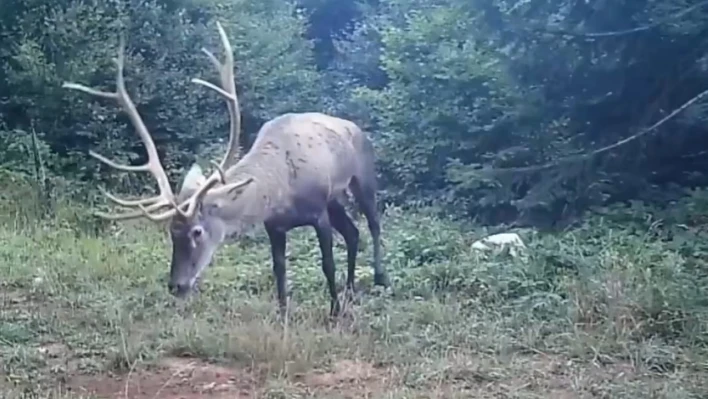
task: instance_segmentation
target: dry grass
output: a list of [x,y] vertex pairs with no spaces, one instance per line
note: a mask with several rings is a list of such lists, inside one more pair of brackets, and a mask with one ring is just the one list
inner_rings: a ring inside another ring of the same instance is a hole
[[[0,231],[0,300],[1,304],[0,347],[3,397],[64,398],[486,398],[696,398],[708,390],[708,305],[699,293],[706,288],[706,265],[661,241],[621,232],[585,227],[560,236],[538,236],[522,231],[532,253],[528,263],[501,254],[484,260],[468,248],[477,235],[422,213],[409,216],[394,208],[385,217],[386,264],[395,280],[394,293],[371,289],[370,248],[365,235],[359,263],[359,297],[335,323],[326,318],[328,306],[314,234],[306,229],[291,235],[288,272],[293,288],[293,310],[287,326],[276,320],[268,247],[261,238],[223,248],[211,269],[205,274],[201,295],[185,302],[175,301],[164,289],[169,250],[165,235],[151,226],[110,227],[97,237],[69,225],[54,223],[19,229],[10,221]],[[337,249],[339,282],[344,280],[344,249],[340,242]]]

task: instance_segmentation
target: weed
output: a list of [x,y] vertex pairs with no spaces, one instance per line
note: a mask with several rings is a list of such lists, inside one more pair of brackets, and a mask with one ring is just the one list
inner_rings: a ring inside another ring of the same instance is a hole
[[[260,236],[224,247],[202,279],[200,294],[181,302],[167,294],[168,240],[164,231],[144,222],[87,229],[84,223],[64,224],[58,216],[21,227],[10,211],[0,225],[1,316],[0,347],[3,397],[75,398],[88,397],[205,397],[320,398],[500,397],[697,397],[708,388],[708,303],[702,293],[708,285],[708,267],[685,240],[679,245],[661,235],[649,235],[598,219],[561,235],[522,234],[530,249],[528,259],[516,259],[503,253],[485,259],[470,247],[480,234],[424,213],[390,208],[384,218],[385,262],[394,282],[394,296],[371,288],[369,236],[364,228],[357,272],[360,294],[335,324],[327,319],[328,302],[314,233],[307,229],[295,230],[289,239],[288,274],[293,297],[288,324],[278,323],[267,241]],[[341,238],[335,249],[338,281],[345,281],[345,250]],[[83,214],[69,205],[57,215]]]

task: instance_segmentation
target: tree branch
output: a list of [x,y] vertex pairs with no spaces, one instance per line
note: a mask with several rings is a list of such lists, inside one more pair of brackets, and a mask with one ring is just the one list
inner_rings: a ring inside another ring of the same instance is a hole
[[586,32],[576,32],[560,29],[551,29],[544,27],[537,27],[529,26],[528,29],[535,32],[551,34],[561,36],[569,36],[579,38],[592,39],[619,36],[631,34],[640,32],[650,30],[689,13],[704,6],[708,5],[708,0],[704,0],[704,1],[681,10],[658,20],[650,24],[624,30],[601,32]]
[[583,160],[614,149],[640,138],[657,129],[662,125],[704,97],[708,96],[708,90],[705,90],[692,98],[688,101],[654,124],[649,127],[642,130],[636,134],[616,142],[612,144],[593,151],[589,153],[572,156],[550,162],[545,164],[525,167],[513,168],[494,169],[480,172],[488,176],[506,173],[522,173],[538,171],[552,168],[561,164]]

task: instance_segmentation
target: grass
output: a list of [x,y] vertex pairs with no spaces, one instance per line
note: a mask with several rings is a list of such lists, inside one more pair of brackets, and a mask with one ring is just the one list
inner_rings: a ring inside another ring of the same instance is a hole
[[[657,230],[635,223],[610,223],[599,217],[563,234],[549,235],[518,231],[529,247],[527,258],[514,258],[505,253],[480,254],[469,247],[484,231],[470,230],[425,213],[389,208],[384,219],[385,264],[394,280],[393,293],[372,289],[371,250],[365,223],[359,223],[363,240],[358,269],[359,297],[336,323],[326,318],[329,307],[314,234],[308,229],[296,230],[289,238],[288,270],[293,306],[288,324],[277,322],[268,245],[263,235],[223,247],[202,281],[201,294],[185,302],[170,298],[165,287],[170,245],[164,231],[148,224],[102,226],[97,234],[87,232],[79,217],[60,213],[54,220],[20,226],[18,214],[8,211],[0,226],[0,300],[2,304],[0,331],[0,390],[2,398],[165,398],[169,397],[350,398],[699,398],[708,390],[708,267],[702,258],[708,243],[693,227],[690,239],[667,239]],[[340,238],[336,250],[339,283],[345,280],[345,251]]]

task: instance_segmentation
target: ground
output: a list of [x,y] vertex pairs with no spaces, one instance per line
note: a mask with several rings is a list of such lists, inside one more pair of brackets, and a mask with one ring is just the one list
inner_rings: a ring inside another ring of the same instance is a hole
[[[364,232],[358,264],[358,296],[335,321],[326,317],[329,308],[314,235],[307,229],[291,235],[288,255],[292,305],[287,324],[278,321],[266,242],[258,238],[224,247],[200,284],[200,292],[184,302],[171,297],[164,286],[170,241],[154,226],[113,226],[96,236],[67,226],[21,230],[10,225],[0,230],[1,313],[0,340],[2,397],[58,398],[494,398],[698,398],[708,392],[708,323],[700,294],[705,286],[698,263],[664,242],[614,232],[576,231],[550,237],[519,231],[529,245],[527,258],[514,258],[504,253],[482,255],[468,248],[481,233],[465,231],[430,216],[409,217],[391,210],[386,218],[385,260],[395,286],[388,291],[372,287],[368,236]],[[344,247],[337,242],[338,281],[344,281]],[[596,246],[573,246],[580,240]]]
[[[182,398],[214,398],[301,397],[347,398],[420,397],[514,398],[581,398],[608,397],[606,391],[609,386],[620,384],[663,384],[664,377],[649,373],[642,375],[629,363],[602,365],[575,361],[567,356],[535,352],[514,354],[502,359],[452,348],[442,361],[442,368],[414,384],[418,388],[410,390],[406,386],[406,371],[394,364],[378,364],[362,359],[332,359],[330,364],[284,375],[282,369],[275,377],[269,372],[267,364],[227,365],[188,355],[178,357],[171,354],[142,365],[137,359],[128,369],[98,372],[82,370],[82,361],[87,358],[82,348],[71,348],[63,342],[45,342],[33,348],[43,367],[36,371],[62,384],[63,397],[133,398],[137,399]],[[39,305],[21,292],[7,290],[3,299],[5,312],[32,312],[32,307]],[[353,333],[338,329],[335,334]]]
[[[66,385],[68,391],[80,394],[90,394],[104,398],[184,398],[248,398],[263,397],[274,392],[267,390],[267,382],[255,372],[246,368],[228,367],[209,363],[197,358],[179,358],[169,357],[160,360],[158,364],[149,369],[117,375],[99,375],[87,376],[78,374],[70,379]],[[499,378],[478,370],[479,365],[471,359],[464,359],[465,366],[470,368],[454,378],[458,381],[440,384],[415,394],[421,397],[449,397],[453,395],[476,398],[529,397],[559,398],[602,397],[603,386],[617,379],[624,382],[641,382],[629,365],[615,365],[611,367],[582,369],[573,366],[573,361],[538,355],[525,358],[513,366],[519,368],[519,375],[512,378]],[[386,397],[397,392],[389,388],[399,386],[402,382],[394,367],[383,367],[359,360],[339,360],[326,370],[313,370],[293,377],[286,386],[288,395],[347,398],[371,398]],[[452,365],[462,359],[450,359]]]

